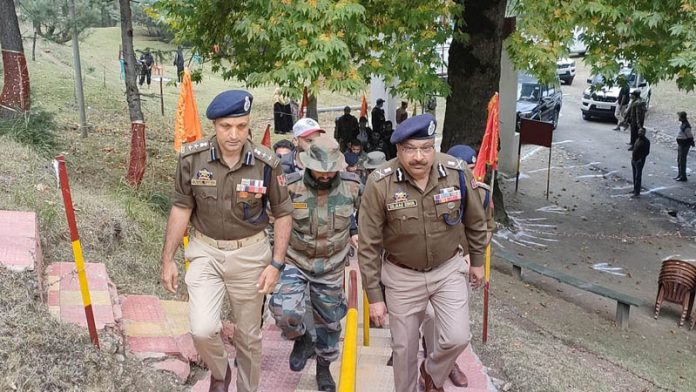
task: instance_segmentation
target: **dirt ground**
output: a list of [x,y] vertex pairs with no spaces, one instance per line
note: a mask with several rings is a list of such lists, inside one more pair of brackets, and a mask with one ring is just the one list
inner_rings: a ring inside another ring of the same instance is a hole
[[678,327],[680,308],[675,304],[664,303],[659,319],[653,319],[657,280],[661,259],[679,253],[685,258],[695,258],[694,229],[671,215],[681,215],[685,208],[650,194],[637,199],[629,198],[631,184],[601,172],[570,154],[559,144],[553,150],[550,200],[545,199],[547,150],[531,146],[523,148],[522,174],[518,193],[514,192],[514,178],[503,180],[507,209],[514,224],[512,228],[499,230],[494,238],[494,250],[500,248],[549,267],[641,299],[645,305],[631,310],[629,331],[622,331],[613,323],[616,302],[542,277],[531,272],[523,273],[525,282],[512,279],[510,264],[494,256],[491,289],[491,320],[488,345],[480,344],[480,295],[475,298],[474,307],[475,348],[494,376],[503,380],[498,384],[516,391],[696,391],[696,331]]

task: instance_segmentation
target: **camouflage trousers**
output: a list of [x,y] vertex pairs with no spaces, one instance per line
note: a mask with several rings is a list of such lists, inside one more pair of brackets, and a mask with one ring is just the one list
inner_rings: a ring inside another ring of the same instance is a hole
[[344,270],[341,268],[332,273],[314,277],[291,265],[287,265],[280,278],[276,291],[272,296],[269,303],[269,307],[278,327],[282,330],[284,336],[289,339],[295,339],[305,334],[312,327],[305,324],[305,315],[308,311],[307,306],[306,293],[309,286],[309,297],[313,315],[316,341],[316,355],[327,361],[334,361],[338,358],[341,329],[341,321],[347,313],[347,306],[344,291]]

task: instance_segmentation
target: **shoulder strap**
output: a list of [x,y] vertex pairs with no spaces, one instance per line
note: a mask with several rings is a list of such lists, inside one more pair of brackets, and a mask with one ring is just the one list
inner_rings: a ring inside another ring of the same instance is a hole
[[192,154],[210,149],[212,145],[209,140],[202,140],[191,143],[183,144],[180,149],[180,153],[181,157],[187,156]]

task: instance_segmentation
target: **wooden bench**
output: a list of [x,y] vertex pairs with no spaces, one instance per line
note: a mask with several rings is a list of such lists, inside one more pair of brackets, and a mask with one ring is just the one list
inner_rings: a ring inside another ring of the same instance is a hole
[[514,276],[522,281],[522,268],[527,269],[537,273],[554,279],[558,281],[601,296],[612,299],[617,301],[616,316],[616,323],[623,329],[628,329],[630,306],[641,306],[643,301],[636,298],[593,283],[587,282],[565,273],[556,271],[534,262],[516,256],[502,250],[496,250],[495,255],[499,258],[512,264]]

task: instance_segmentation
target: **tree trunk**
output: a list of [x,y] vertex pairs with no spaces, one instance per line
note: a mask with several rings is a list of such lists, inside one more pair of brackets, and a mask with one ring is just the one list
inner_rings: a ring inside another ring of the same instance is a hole
[[121,19],[121,32],[124,60],[125,58],[126,89],[126,93],[131,123],[131,145],[129,169],[126,178],[127,182],[135,186],[139,185],[142,179],[144,173],[146,161],[145,130],[144,118],[142,113],[139,92],[137,87],[136,62],[133,46],[132,14],[129,0],[119,0]]
[[2,50],[2,57],[4,73],[4,84],[0,98],[0,116],[10,116],[20,112],[27,112],[30,106],[30,92],[29,75],[23,48],[21,33],[19,27],[15,6],[13,0],[0,0],[0,47]]
[[[447,99],[441,150],[445,151],[455,144],[468,144],[478,150],[485,131],[487,116],[487,105],[494,93],[498,91],[500,78],[500,67],[506,0],[479,1],[475,0],[458,0],[457,3],[464,8],[462,16],[456,20],[454,38],[449,49],[448,72],[448,80],[452,93]],[[505,224],[507,220],[500,188],[496,186],[494,192],[496,219]]]
[[306,111],[306,117],[311,118],[317,121],[318,121],[318,103],[316,95],[312,94],[310,94],[308,98],[308,105]]

